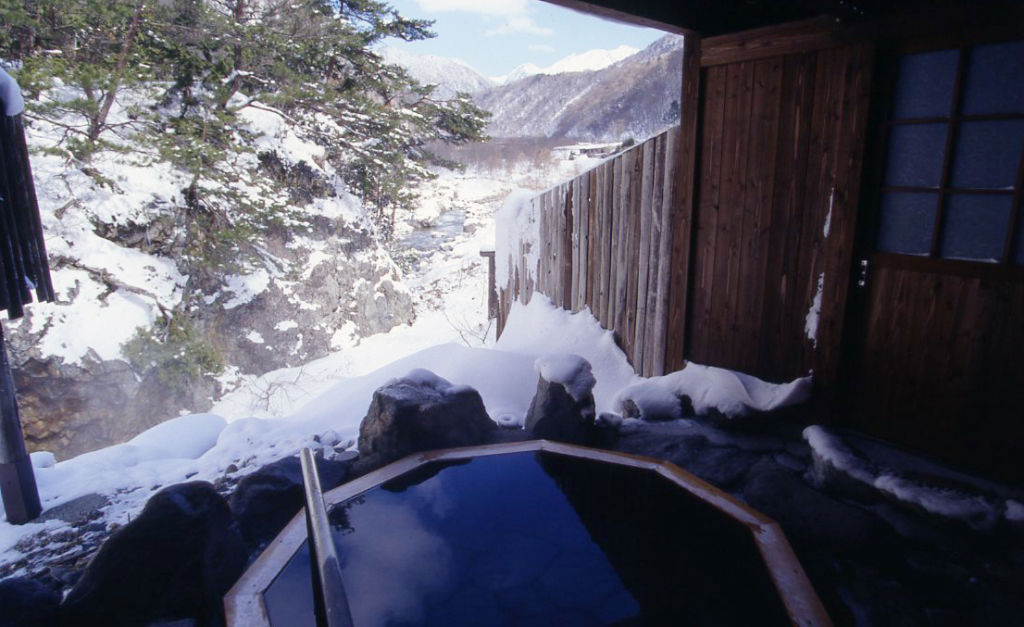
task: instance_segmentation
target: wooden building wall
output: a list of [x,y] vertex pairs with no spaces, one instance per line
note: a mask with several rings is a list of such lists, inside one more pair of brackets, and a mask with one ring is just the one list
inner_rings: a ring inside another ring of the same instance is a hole
[[736,40],[733,36],[716,44],[713,39],[704,41],[697,188],[690,245],[692,271],[670,289],[688,291],[688,308],[683,345],[670,347],[669,368],[681,367],[684,358],[743,371],[771,380],[789,380],[814,370],[817,380],[832,380],[837,369],[854,238],[865,128],[869,101],[872,51],[868,44],[832,45],[820,49],[779,54],[757,48],[725,56],[715,50]]
[[[539,275],[511,271],[516,291],[503,294],[503,316],[514,298],[527,299],[534,286],[568,309],[590,308],[605,327],[613,330],[637,371],[647,376],[680,369],[686,360],[734,369],[776,382],[814,373],[820,422],[851,427],[1008,480],[1024,480],[1024,461],[1018,449],[1024,437],[1024,370],[1016,360],[1024,345],[1024,273],[1020,266],[897,255],[875,250],[879,182],[864,167],[865,144],[885,122],[876,119],[891,95],[872,70],[894,64],[892,42],[909,42],[903,28],[891,27],[885,36],[837,34],[825,23],[804,23],[687,42],[680,127],[545,195],[541,206],[561,209],[542,211]],[[1024,152],[1013,197],[1015,215],[1024,216]],[[975,45],[995,32],[989,27],[969,29],[954,47]],[[996,41],[1024,39],[1018,22]],[[871,260],[862,282],[856,259]],[[929,44],[928,50],[951,45],[944,40]],[[959,33],[944,22],[939,30]]]

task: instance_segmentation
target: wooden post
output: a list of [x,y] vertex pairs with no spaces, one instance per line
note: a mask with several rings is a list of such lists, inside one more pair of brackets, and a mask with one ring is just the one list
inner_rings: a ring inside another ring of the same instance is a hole
[[41,506],[32,466],[24,444],[15,393],[14,384],[2,331],[0,326],[0,490],[8,522],[14,524],[23,524],[36,518],[41,513]]
[[496,271],[495,250],[481,250],[479,253],[481,257],[485,257],[488,261],[488,320],[498,318],[499,314],[498,297],[496,286]]

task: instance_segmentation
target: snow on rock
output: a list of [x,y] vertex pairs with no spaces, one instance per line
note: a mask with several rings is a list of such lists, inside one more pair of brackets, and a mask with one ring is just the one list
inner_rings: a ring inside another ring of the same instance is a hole
[[814,425],[804,428],[803,437],[810,446],[815,457],[825,461],[834,467],[855,479],[870,484],[874,482],[874,472],[868,462],[857,455],[845,445],[842,439],[820,426]]
[[580,356],[589,363],[596,381],[593,390],[597,412],[612,411],[616,394],[621,388],[641,380],[635,373],[624,353],[616,344],[612,333],[602,328],[598,322],[587,309],[576,314],[554,306],[548,298],[541,294],[535,294],[529,304],[513,303],[509,318],[502,335],[495,344],[496,349],[513,353],[540,356],[562,353]]
[[766,412],[805,402],[809,398],[811,390],[811,377],[804,377],[785,384],[772,384],[749,375],[721,368],[688,363],[682,370],[659,377],[654,377],[637,383],[622,390],[615,400],[615,409],[621,412],[624,401],[632,400],[643,413],[644,408],[653,413],[657,411],[668,411],[669,396],[677,398],[684,396],[690,398],[696,415],[705,415],[712,411],[716,411],[731,419],[748,415],[751,411]]
[[231,292],[232,296],[223,304],[223,308],[229,310],[248,303],[260,294],[266,291],[270,284],[270,275],[266,269],[260,268],[250,274],[244,275],[229,275],[226,280],[225,291]]
[[[905,476],[902,471],[868,459],[855,451],[838,435],[820,426],[812,425],[803,430],[803,436],[811,448],[814,459],[815,480],[819,487],[834,487],[844,491],[870,495],[871,491],[910,506],[943,518],[959,521],[979,530],[991,530],[998,521],[1004,508],[1008,519],[1010,515],[1008,504],[1004,505],[992,497],[965,485],[956,489],[925,478]],[[956,473],[948,472],[947,482]]]
[[617,395],[616,406],[623,415],[632,418],[636,417],[648,420],[668,420],[681,418],[683,406],[675,391],[666,386],[651,384],[649,380],[626,387]]
[[1007,520],[1016,523],[1024,523],[1024,503],[1022,503],[1012,499],[1007,499],[1005,506],[1005,516]]
[[960,520],[977,529],[991,529],[999,519],[999,511],[992,502],[980,495],[968,494],[952,489],[938,487],[891,474],[883,474],[874,479],[873,485],[883,492],[903,502],[916,505],[928,512],[946,518]]
[[535,361],[535,369],[541,378],[552,383],[561,384],[576,402],[581,401],[591,393],[596,382],[589,363],[585,359],[573,354],[558,354],[541,357]]
[[56,458],[53,453],[46,451],[37,451],[30,454],[30,457],[33,468],[52,468],[56,463]]

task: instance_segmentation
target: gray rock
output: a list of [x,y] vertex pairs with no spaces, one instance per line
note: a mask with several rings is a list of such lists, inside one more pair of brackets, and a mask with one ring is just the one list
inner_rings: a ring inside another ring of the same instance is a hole
[[[282,459],[267,465],[242,479],[229,499],[229,505],[238,523],[240,532],[250,555],[274,537],[304,505],[303,477],[299,458],[294,456]],[[351,462],[329,461],[317,457],[316,462],[322,489],[326,492],[346,480]]]
[[530,436],[537,439],[545,439],[577,444],[588,444],[592,442],[594,435],[595,409],[593,396],[590,391],[581,399],[574,398],[562,383],[548,381],[539,376],[536,392],[527,414],[524,427]]
[[486,412],[482,399],[477,391],[467,386],[456,386],[426,370],[415,370],[403,378],[394,380],[375,391],[367,413],[360,425],[358,447],[360,451],[360,470],[381,466],[416,452],[447,448],[484,444],[497,428]]
[[152,497],[139,516],[108,539],[61,605],[60,614],[65,624],[137,625],[164,619],[194,618],[205,624],[218,624],[222,615],[222,597],[244,569],[246,555],[228,505],[208,482],[189,482],[168,487]]
[[60,597],[59,592],[34,579],[12,578],[0,582],[0,627],[43,627],[54,625]]
[[875,553],[887,553],[896,543],[896,534],[878,518],[864,509],[822,494],[809,485],[798,475],[767,459],[763,459],[750,470],[749,480],[742,489],[741,496],[750,505],[776,520],[783,528],[788,538],[796,545],[812,551],[824,550],[831,554],[855,555],[861,557]]
[[98,494],[87,494],[44,511],[39,518],[39,522],[50,520],[60,520],[75,526],[82,526],[101,515],[99,510],[111,503],[106,496]]
[[722,489],[729,490],[746,477],[751,468],[761,459],[761,455],[733,447],[717,447],[711,446],[692,455],[682,463],[676,464],[704,480]]

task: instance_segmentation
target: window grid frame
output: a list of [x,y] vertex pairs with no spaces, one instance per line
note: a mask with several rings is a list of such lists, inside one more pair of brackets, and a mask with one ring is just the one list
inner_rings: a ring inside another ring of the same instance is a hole
[[[960,46],[947,49],[957,51],[957,60],[948,116],[936,116],[909,118],[893,118],[892,99],[887,110],[885,141],[885,153],[887,161],[891,151],[892,131],[893,127],[929,124],[946,124],[947,128],[940,180],[938,187],[881,184],[880,189],[882,195],[893,192],[927,193],[937,195],[936,213],[933,225],[929,249],[926,254],[900,253],[885,253],[921,258],[1002,266],[1015,266],[1014,261],[1017,228],[1024,198],[1024,142],[1022,142],[1015,183],[1012,189],[952,187],[950,182],[961,125],[966,122],[1024,120],[1024,113],[962,114],[965,79],[973,47]],[[941,256],[941,248],[950,198],[954,194],[1005,196],[1011,197],[1008,226],[1000,257],[994,262],[977,259],[961,259]],[[876,243],[880,238],[880,233],[876,233]]]

